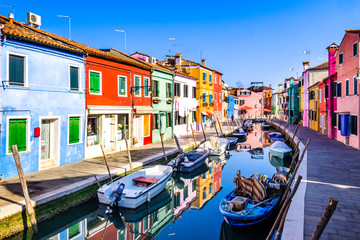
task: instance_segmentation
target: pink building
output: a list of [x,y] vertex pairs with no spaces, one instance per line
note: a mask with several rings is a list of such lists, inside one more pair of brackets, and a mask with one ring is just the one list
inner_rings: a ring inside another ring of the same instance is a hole
[[304,61],[303,64],[304,69],[303,76],[304,85],[303,88],[303,114],[302,112],[303,120],[303,126],[308,127],[309,125],[309,114],[308,116],[309,110],[309,93],[308,89],[309,85],[309,70],[308,72],[309,65],[309,61]]
[[359,91],[359,82],[358,75],[360,71],[359,51],[360,29],[355,30],[346,30],[346,31],[338,50],[336,54],[337,70],[337,128],[336,139],[348,145],[357,149],[360,149],[360,138],[358,133],[359,125],[360,102]]
[[263,96],[262,92],[259,92],[259,93],[245,89],[242,89],[238,98],[239,102],[239,117],[254,118],[261,118],[263,115]]

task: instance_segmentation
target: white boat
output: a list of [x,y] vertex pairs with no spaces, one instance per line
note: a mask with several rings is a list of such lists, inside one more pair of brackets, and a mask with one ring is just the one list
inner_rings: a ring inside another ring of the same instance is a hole
[[173,167],[174,171],[181,172],[191,172],[196,169],[204,165],[206,160],[209,155],[209,150],[205,149],[197,149],[181,154],[174,159],[169,162],[168,165]]
[[224,154],[229,144],[228,140],[226,138],[210,137],[209,140],[201,144],[198,148],[199,150],[203,150],[204,149],[209,150],[210,155],[220,156],[220,155]]
[[113,195],[113,191],[119,184],[123,183],[125,187],[122,194],[122,198],[116,202],[116,206],[127,208],[131,208],[133,209],[138,207],[147,201],[149,201],[157,195],[163,190],[166,185],[172,174],[172,167],[168,166],[160,165],[155,165],[155,166],[143,169],[104,185],[98,189],[97,193],[100,203],[107,205],[109,205]]
[[272,155],[276,157],[281,158],[281,159],[286,157],[289,156],[292,150],[293,149],[286,145],[286,143],[279,141],[277,141],[270,145],[269,149]]

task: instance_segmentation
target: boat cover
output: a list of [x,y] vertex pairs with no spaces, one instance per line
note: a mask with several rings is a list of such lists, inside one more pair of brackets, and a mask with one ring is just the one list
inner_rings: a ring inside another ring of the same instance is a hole
[[265,199],[266,195],[266,191],[264,186],[257,178],[253,177],[249,177],[249,178],[241,176],[240,177],[240,186],[243,191],[251,196],[253,200],[258,201],[262,201]]
[[270,147],[274,149],[288,149],[292,150],[291,149],[286,143],[279,141],[277,141],[273,143]]

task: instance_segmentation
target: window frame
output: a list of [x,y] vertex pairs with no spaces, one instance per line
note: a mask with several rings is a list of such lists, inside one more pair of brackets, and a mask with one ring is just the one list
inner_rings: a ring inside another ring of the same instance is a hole
[[[72,92],[81,92],[81,76],[80,71],[81,67],[79,65],[69,64],[68,67],[68,71],[69,87],[69,91]],[[71,67],[77,68],[78,70],[78,90],[72,90],[71,87]]]
[[[359,85],[358,80],[359,80],[356,75],[355,77],[354,75],[353,80],[353,95],[358,95],[359,91]],[[355,86],[356,88],[356,94],[355,91]],[[355,85],[355,81],[356,79],[356,83]]]
[[183,95],[184,98],[188,98],[189,94],[187,93],[189,93],[188,86],[189,85],[185,84],[183,86],[184,95],[183,93],[184,97]]
[[[339,66],[343,64],[344,60],[344,56],[342,51],[339,55]],[[341,60],[341,61],[340,62],[340,60]]]
[[[127,87],[128,83],[127,80],[127,76],[121,75],[117,75],[117,78],[118,82],[117,80],[118,87],[118,97],[126,97],[128,96]],[[120,81],[119,83],[120,78],[125,78],[125,95],[120,95],[119,93],[120,93],[119,89],[120,91],[120,83],[119,85]]]
[[351,96],[350,95],[350,84],[349,79],[345,79],[345,97]]
[[[352,58],[353,58],[357,57],[359,53],[357,52],[359,51],[358,46],[358,41],[355,41],[352,46],[353,46],[352,51]],[[354,55],[354,49],[356,49],[356,55]],[[356,48],[354,48],[354,46],[356,43]]]
[[25,58],[24,63],[25,64],[24,69],[24,84],[23,86],[19,85],[11,85],[9,84],[11,83],[7,82],[7,87],[16,88],[27,88],[29,87],[28,82],[28,55],[20,53],[9,51],[7,51],[7,55],[6,70],[6,80],[8,81],[10,80],[9,77],[10,73],[9,69],[10,65],[10,55],[13,55],[23,57]]
[[[134,96],[137,97],[142,97],[141,84],[142,80],[140,79],[142,79],[140,75],[134,75],[133,83],[134,91]],[[139,77],[139,95],[136,94],[136,86],[135,81],[136,83],[136,77]]]
[[[75,115],[67,115],[67,145],[71,145],[82,144],[83,142],[83,138],[82,133],[83,123],[82,119],[83,117],[82,115],[78,115],[74,114]],[[79,117],[79,142],[75,143],[70,143],[70,118],[72,117]]]
[[[75,224],[74,224],[68,228],[67,229],[67,239],[71,240],[74,239],[75,239],[82,235],[82,230],[83,232],[82,228],[83,228],[82,222],[83,221],[79,222]],[[75,235],[70,238],[69,233],[69,228],[77,224],[78,224],[79,224],[79,233]]]
[[[358,120],[358,116],[355,114],[353,114],[349,116],[350,118],[355,117],[356,117],[356,122],[355,126],[356,130],[356,135],[354,132],[353,134],[352,127],[353,126],[349,126],[349,131],[350,135],[358,136],[358,131],[359,131],[357,126]],[[353,122],[351,119],[351,123],[353,124]]]
[[151,96],[149,89],[146,96],[145,92],[145,81],[147,78],[148,82],[148,86],[147,87],[151,89],[150,80],[150,78],[148,77],[143,77],[143,85],[144,83],[143,87],[144,85],[143,91],[144,89],[144,97],[151,97]]
[[[94,95],[102,95],[102,73],[101,71],[89,70],[89,94]],[[91,72],[95,73],[99,73],[99,93],[92,93],[90,87],[91,89]]]
[[31,151],[30,144],[30,123],[31,117],[29,116],[24,115],[20,116],[7,116],[6,119],[6,155],[11,155],[13,154],[9,152],[9,136],[10,136],[9,132],[10,120],[13,120],[26,119],[26,150],[24,151],[19,152],[19,154],[32,152]]
[[152,95],[153,97],[158,98],[160,94],[159,91],[159,81],[157,80],[152,80],[153,88]]

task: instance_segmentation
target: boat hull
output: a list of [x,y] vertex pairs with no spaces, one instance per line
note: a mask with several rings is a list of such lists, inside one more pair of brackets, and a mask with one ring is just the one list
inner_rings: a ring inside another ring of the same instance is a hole
[[272,155],[272,156],[282,159],[290,156],[291,152],[291,151],[286,152],[282,151],[278,151],[275,149],[269,148],[270,152]]

